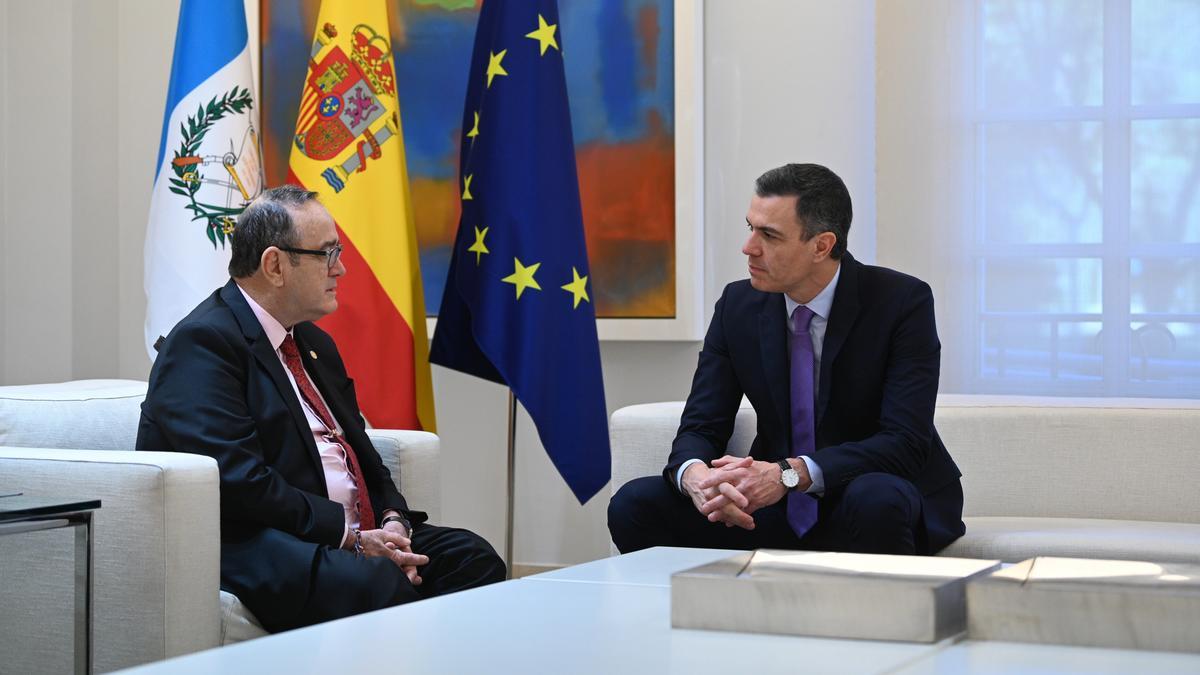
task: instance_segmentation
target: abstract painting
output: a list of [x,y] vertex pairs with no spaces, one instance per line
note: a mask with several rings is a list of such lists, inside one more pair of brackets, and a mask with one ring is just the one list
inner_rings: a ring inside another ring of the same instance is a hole
[[[592,291],[598,317],[627,319],[676,317],[675,41],[673,0],[560,0],[559,40],[566,69],[585,227],[592,275]],[[463,103],[478,10],[478,0],[391,0],[391,35],[404,138],[421,253],[421,268],[428,312],[433,316],[439,306],[459,216],[458,159]],[[269,185],[285,181],[293,132],[319,0],[260,0],[261,60],[265,167]]]

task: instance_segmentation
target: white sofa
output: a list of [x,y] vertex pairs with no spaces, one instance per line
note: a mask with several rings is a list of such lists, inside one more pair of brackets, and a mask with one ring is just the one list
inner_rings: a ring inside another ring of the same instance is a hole
[[[1153,399],[1080,399],[1007,396],[941,395],[938,400],[934,424],[963,474],[965,535],[941,554],[1018,561],[1037,555],[1187,562],[1200,561],[1200,401]],[[629,406],[612,415],[613,493],[632,478],[661,473],[684,405],[680,401]],[[756,413],[743,402],[728,449],[732,454],[745,455],[753,438]]]
[[[208,457],[177,452],[133,452],[146,383],[132,380],[84,380],[65,383],[0,387],[0,494],[19,490],[27,495],[97,498],[103,502],[94,519],[94,660],[98,672],[118,669],[263,635],[261,627],[234,596],[219,591],[219,487],[216,461]],[[72,540],[56,531],[0,537],[0,672],[65,672],[71,668]],[[423,432],[374,429],[368,433],[411,504],[437,518],[440,505],[440,474],[437,435]]]

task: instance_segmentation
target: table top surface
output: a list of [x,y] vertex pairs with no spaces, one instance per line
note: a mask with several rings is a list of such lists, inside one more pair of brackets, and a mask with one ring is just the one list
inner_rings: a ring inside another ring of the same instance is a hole
[[55,497],[40,497],[35,495],[13,494],[0,490],[0,522],[6,522],[44,516],[58,516],[98,509],[102,505],[99,499],[78,499]]
[[[590,673],[802,672],[872,673],[1055,672],[1095,666],[1102,672],[1200,672],[1200,655],[1190,655],[947,640],[932,644],[815,638],[679,629],[670,626],[670,574],[732,555],[736,551],[654,548],[424,601],[409,604],[152,664],[129,672],[201,674],[256,670],[296,673],[359,672],[449,673],[453,672]],[[993,658],[1012,666],[1003,670],[989,663]],[[351,645],[379,646],[355,649]]]

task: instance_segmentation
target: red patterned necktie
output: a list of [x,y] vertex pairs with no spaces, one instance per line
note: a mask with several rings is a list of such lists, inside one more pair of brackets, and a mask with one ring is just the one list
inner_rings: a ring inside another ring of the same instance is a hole
[[348,469],[357,487],[357,504],[360,520],[360,530],[375,530],[375,519],[367,488],[360,469],[356,454],[346,439],[340,434],[336,433],[337,426],[330,412],[324,404],[302,366],[300,354],[293,338],[289,333],[285,338],[280,347],[285,363],[292,374],[304,399],[328,431],[326,438],[342,447],[346,457]]

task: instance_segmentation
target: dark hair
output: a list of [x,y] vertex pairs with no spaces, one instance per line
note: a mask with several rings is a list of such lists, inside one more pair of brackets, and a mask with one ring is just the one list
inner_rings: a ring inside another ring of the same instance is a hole
[[824,231],[836,234],[836,241],[830,253],[831,259],[840,259],[846,250],[848,234],[853,216],[851,198],[843,181],[833,172],[824,166],[813,164],[788,164],[763,173],[755,182],[756,194],[761,197],[774,196],[797,196],[796,215],[803,229],[804,239],[808,240]]
[[[231,257],[228,268],[230,276],[236,278],[248,277],[257,271],[263,252],[269,247],[296,247],[297,236],[290,211],[315,199],[318,194],[295,185],[285,185],[265,191],[246,207],[237,220],[231,235]],[[293,265],[297,262],[295,254],[289,254]]]

